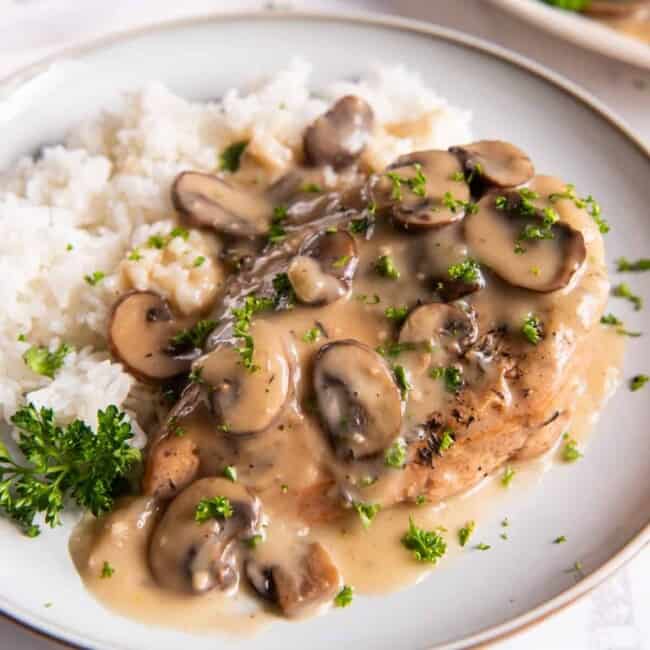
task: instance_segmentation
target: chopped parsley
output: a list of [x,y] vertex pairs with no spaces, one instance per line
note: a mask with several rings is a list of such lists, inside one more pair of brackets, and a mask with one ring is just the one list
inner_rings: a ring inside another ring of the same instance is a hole
[[371,221],[366,217],[362,218],[356,219],[351,220],[348,225],[348,230],[353,234],[365,235],[371,225]]
[[406,318],[408,313],[408,306],[396,307],[392,306],[387,308],[384,313],[386,317],[390,320],[394,321],[398,325],[402,324]]
[[394,377],[400,392],[402,400],[405,400],[409,392],[412,388],[407,375],[405,368],[401,365],[395,365],[393,368]]
[[345,267],[349,262],[352,256],[348,255],[343,255],[332,262],[332,267],[335,268],[339,269]]
[[34,373],[51,378],[54,378],[56,371],[62,368],[66,355],[73,350],[68,344],[64,343],[52,352],[47,347],[41,346],[31,346],[23,355],[23,359],[25,363]]
[[409,528],[402,538],[401,541],[404,547],[412,552],[415,559],[421,562],[427,562],[435,565],[439,559],[443,557],[447,549],[447,545],[443,537],[434,531],[427,531],[422,529],[415,525],[412,517],[409,517]]
[[394,280],[398,280],[400,277],[400,272],[396,267],[392,258],[388,255],[381,255],[375,263],[375,268],[378,274],[384,277]]
[[300,189],[301,192],[306,193],[321,193],[323,190],[321,186],[316,183],[311,182],[309,183],[305,183]]
[[501,483],[504,487],[508,487],[512,481],[516,473],[516,472],[509,464],[505,469],[504,473],[501,479]]
[[375,305],[380,303],[381,301],[380,297],[377,294],[373,294],[373,296],[369,296],[366,294],[356,294],[354,299],[367,305]]
[[562,459],[566,462],[570,463],[576,461],[583,456],[583,455],[578,448],[576,440],[570,438],[568,433],[563,434],[563,438],[565,442],[562,451]]
[[631,378],[629,385],[631,391],[636,391],[642,388],[650,379],[648,375],[643,374],[639,374]]
[[376,350],[379,354],[385,357],[392,358],[399,356],[402,352],[418,350],[418,344],[411,342],[406,342],[402,343],[398,342],[391,342],[386,344],[378,346]]
[[205,343],[207,338],[216,327],[218,323],[214,320],[204,319],[198,321],[193,327],[182,330],[175,335],[170,340],[170,346],[172,349],[195,348],[202,348]]
[[403,469],[406,461],[407,451],[407,446],[405,442],[402,438],[399,438],[385,451],[384,460],[386,466],[398,469]]
[[202,379],[203,367],[201,366],[194,366],[188,376],[189,383],[200,384],[204,383],[203,377]]
[[447,367],[436,367],[432,369],[429,374],[432,379],[443,379],[447,391],[454,393],[458,393],[463,388],[464,382],[461,369],[454,366],[449,366]]
[[283,241],[286,236],[286,231],[282,224],[287,219],[287,208],[282,205],[274,207],[272,220],[268,235],[268,241],[272,244],[277,244]]
[[[609,233],[610,227],[607,221],[602,217],[601,208],[598,202],[590,194],[585,198],[577,197],[574,184],[567,184],[563,192],[554,193],[548,196],[551,203],[561,199],[567,199],[572,201],[577,208],[582,209],[586,209],[597,225],[601,234]],[[566,1],[576,2],[581,0],[563,0]]]
[[166,238],[161,235],[157,234],[149,237],[147,241],[147,247],[151,248],[162,249],[164,248],[167,242]]
[[276,308],[284,308],[289,309],[294,306],[296,298],[293,287],[287,273],[283,272],[284,273],[279,273],[274,276],[272,283],[275,294],[273,301],[273,306]]
[[419,506],[425,504],[428,500],[426,496],[424,495],[418,495],[415,500],[415,504]]
[[438,453],[441,455],[455,444],[455,435],[453,431],[449,429],[444,430],[438,446]]
[[368,529],[371,525],[375,517],[382,507],[378,504],[374,504],[361,502],[356,502],[353,504],[364,528]]
[[481,542],[474,547],[476,550],[485,551],[491,549],[491,546],[485,543]]
[[127,259],[130,261],[138,261],[142,259],[142,255],[139,250],[138,248],[135,248],[128,254]]
[[344,585],[340,592],[335,596],[334,601],[335,606],[343,608],[348,606],[352,603],[353,597],[353,587],[349,585]]
[[101,572],[100,576],[103,580],[104,579],[112,577],[115,572],[115,569],[111,566],[109,562],[105,561],[104,561]]
[[622,321],[612,313],[609,313],[601,317],[600,323],[604,325],[616,327],[616,330],[618,334],[631,337],[639,337],[642,335],[641,332],[637,332],[626,330]]
[[536,345],[543,339],[543,327],[539,318],[533,314],[529,314],[523,324],[521,330],[523,335],[531,344]]
[[591,0],[543,0],[545,3],[567,11],[574,11],[578,12],[584,10],[590,4]]
[[187,242],[189,235],[189,231],[182,227],[174,227],[170,232],[168,237],[168,241],[174,238],[180,238]]
[[641,272],[650,270],[650,258],[643,258],[633,262],[628,261],[625,257],[623,257],[616,260],[617,268],[617,272]]
[[91,286],[95,286],[105,278],[105,273],[101,271],[96,271],[91,274],[84,276],[84,281]]
[[60,513],[68,499],[97,516],[112,509],[117,484],[140,458],[140,451],[128,445],[133,433],[126,415],[113,405],[97,412],[98,427],[95,433],[84,421],[76,420],[64,427],[56,424],[53,410],[45,408],[38,409],[31,404],[20,408],[10,419],[19,434],[17,445],[25,459],[22,464],[12,458],[7,448],[0,443],[0,509],[20,526],[29,537],[36,537],[40,531],[34,520],[39,513],[44,513],[45,523],[52,527],[60,524]]
[[237,480],[237,472],[236,467],[229,465],[224,468],[223,472],[223,476],[232,482],[236,482]]
[[225,149],[224,149],[220,155],[220,168],[222,171],[235,172],[239,169],[241,162],[241,158],[245,150],[249,143],[249,140],[234,142]]
[[249,538],[245,540],[246,545],[251,549],[255,549],[258,545],[264,541],[263,535],[258,533]]
[[236,348],[241,357],[241,361],[245,368],[251,372],[257,371],[258,367],[253,363],[254,343],[253,338],[250,334],[250,326],[253,315],[261,311],[267,310],[273,307],[274,301],[268,298],[260,298],[253,295],[248,295],[245,299],[243,306],[239,308],[234,307],[231,311],[235,319],[233,327],[233,334],[242,341],[240,347]]
[[315,343],[320,339],[321,335],[321,331],[319,327],[315,327],[308,330],[303,334],[302,338],[303,342],[308,343]]
[[66,246],[66,251],[70,252],[71,251],[75,248],[74,247],[71,243],[68,243]]
[[416,162],[413,166],[415,173],[414,177],[408,178],[404,177],[393,171],[387,173],[387,176],[390,180],[392,184],[391,195],[391,200],[396,201],[401,201],[403,197],[402,185],[405,185],[414,194],[422,198],[426,197],[426,178],[422,171],[422,165]]
[[465,209],[468,214],[475,214],[478,210],[478,205],[470,201],[466,200],[456,199],[451,192],[446,191],[443,197],[442,203],[446,207],[454,214],[461,209]]
[[559,536],[553,540],[553,543],[556,544],[561,544],[566,542],[567,540],[566,536],[562,535],[563,536]]
[[447,269],[449,277],[453,280],[459,280],[465,283],[472,283],[477,282],[479,278],[480,266],[474,259],[468,259],[464,261],[450,266]]
[[200,500],[195,509],[194,520],[199,523],[202,524],[211,519],[227,519],[233,516],[234,511],[229,499],[223,496],[216,496],[211,498],[204,498]]
[[459,542],[461,547],[464,547],[467,543],[474,531],[476,526],[475,521],[472,520],[467,522],[465,526],[459,529],[458,536]]
[[280,489],[283,494],[285,494],[288,492],[289,488],[287,484],[281,484]]
[[637,311],[641,310],[642,306],[642,299],[640,296],[633,294],[629,286],[625,283],[621,283],[613,288],[612,294],[616,297],[620,297],[626,299],[634,305],[634,309]]
[[451,176],[451,180],[455,181],[456,182],[463,182],[466,180],[465,175],[463,171],[455,171]]
[[204,264],[206,260],[205,256],[200,255],[202,256],[197,256],[194,260],[192,266],[195,268],[201,267]]

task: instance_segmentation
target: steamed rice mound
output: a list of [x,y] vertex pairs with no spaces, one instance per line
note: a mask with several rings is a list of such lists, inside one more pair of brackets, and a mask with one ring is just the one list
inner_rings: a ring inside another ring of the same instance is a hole
[[[171,237],[163,250],[147,244],[152,236],[167,237],[179,223],[170,202],[169,189],[176,175],[185,169],[219,173],[221,152],[234,141],[249,140],[238,175],[245,181],[267,183],[278,178],[302,156],[302,135],[305,127],[342,95],[353,93],[371,103],[378,126],[364,156],[364,164],[377,171],[403,153],[419,149],[442,148],[470,139],[468,113],[450,106],[404,67],[377,67],[359,82],[337,81],[315,95],[309,87],[310,65],[296,60],[284,70],[249,91],[229,90],[218,103],[192,103],[178,96],[157,82],[147,85],[141,92],[125,96],[120,109],[85,123],[68,135],[64,145],[45,147],[38,158],[25,157],[0,177],[0,295],[3,307],[0,317],[0,415],[6,422],[24,401],[53,408],[62,423],[78,417],[95,426],[96,411],[113,403],[130,413],[137,435],[134,444],[143,445],[156,408],[151,389],[134,380],[107,352],[106,331],[111,306],[119,294],[132,288],[155,290],[186,315],[208,308],[223,280],[217,236],[192,230],[187,238]],[[34,373],[24,362],[23,355],[34,344],[56,349],[63,341],[73,347],[53,379]]]

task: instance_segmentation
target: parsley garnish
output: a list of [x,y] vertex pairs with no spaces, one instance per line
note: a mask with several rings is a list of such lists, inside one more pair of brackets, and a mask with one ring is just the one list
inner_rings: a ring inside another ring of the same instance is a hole
[[200,255],[202,256],[197,256],[193,262],[192,267],[197,268],[201,266],[205,263],[206,259],[205,256]]
[[346,607],[350,605],[353,599],[353,586],[345,585],[337,595],[334,599],[334,603],[336,607]]
[[399,325],[404,322],[407,316],[408,312],[408,306],[396,307],[391,306],[387,308],[384,313],[386,317],[390,320],[395,321]]
[[616,260],[617,267],[617,271],[622,272],[639,272],[646,271],[650,270],[650,258],[643,258],[633,262],[628,261],[625,257],[623,257]]
[[84,276],[84,281],[91,286],[95,286],[105,278],[105,273],[101,271],[96,271],[91,274]]
[[642,298],[632,293],[630,287],[625,283],[621,283],[613,288],[612,292],[614,296],[619,297],[626,299],[634,305],[634,309],[637,311],[641,310],[642,306]]
[[396,342],[391,342],[387,344],[378,346],[375,350],[384,357],[397,357],[403,352],[416,350],[419,345],[412,342],[406,342],[402,343]]
[[138,248],[135,248],[128,254],[127,259],[130,261],[138,261],[142,259],[142,255],[140,252]]
[[553,542],[554,544],[558,544],[565,543],[567,540],[566,536],[562,535],[554,539]]
[[563,438],[565,442],[562,452],[562,459],[566,462],[574,462],[583,456],[577,446],[577,441],[570,438],[568,433],[563,434]]
[[392,258],[388,255],[381,255],[375,263],[375,268],[378,274],[384,277],[394,280],[398,280],[400,277],[400,272],[396,267]]
[[282,223],[287,219],[287,208],[282,205],[274,207],[272,220],[268,236],[268,241],[272,244],[277,244],[283,241],[286,236],[286,231],[282,225]]
[[438,453],[441,455],[455,444],[455,435],[453,431],[449,429],[444,430],[438,446]]
[[639,337],[642,335],[641,332],[637,332],[626,330],[624,327],[624,323],[612,313],[609,313],[601,317],[600,322],[601,324],[609,326],[615,326],[618,334],[633,337]]
[[543,327],[540,319],[536,316],[529,314],[523,324],[521,330],[523,335],[531,344],[536,345],[542,340],[543,334]]
[[256,534],[251,537],[245,540],[246,545],[251,549],[255,549],[258,545],[264,541],[264,538],[262,534]]
[[478,210],[478,205],[468,200],[464,200],[456,199],[451,192],[445,192],[442,202],[444,206],[451,210],[451,212],[455,214],[460,209],[464,208],[468,214],[475,214]]
[[485,543],[481,542],[482,543],[477,544],[474,548],[481,551],[485,551],[490,549],[492,547],[491,546]]
[[409,381],[405,368],[401,365],[395,365],[393,368],[394,377],[398,387],[400,390],[402,400],[405,400],[409,391],[410,391],[412,387]]
[[428,562],[435,565],[439,559],[443,557],[446,552],[447,546],[445,541],[439,534],[434,531],[426,531],[416,526],[412,518],[413,517],[409,517],[409,528],[402,538],[402,543],[407,549],[412,551],[415,559],[422,562]]
[[33,372],[46,377],[53,378],[57,370],[63,366],[64,360],[67,355],[72,349],[69,345],[62,343],[54,352],[50,352],[48,348],[43,346],[31,346],[23,355],[23,359],[25,363]]
[[157,234],[149,237],[147,241],[147,247],[152,248],[160,249],[164,248],[167,242],[166,238],[161,235]]
[[349,262],[352,256],[348,255],[343,255],[332,262],[332,267],[337,269],[345,267]]
[[300,189],[301,192],[306,193],[321,193],[323,190],[321,186],[316,183],[305,183]]
[[283,307],[289,309],[294,306],[296,297],[294,290],[287,273],[283,272],[275,275],[272,282],[273,287],[275,291],[275,295],[273,301],[273,305],[275,308],[279,308]]
[[446,390],[450,392],[457,393],[462,389],[464,382],[461,369],[454,366],[450,366],[448,367],[438,367],[431,369],[430,374],[431,379],[438,379],[442,378],[444,382]]
[[597,225],[601,234],[609,233],[610,227],[606,220],[603,219],[601,213],[601,207],[591,194],[584,198],[577,197],[574,184],[566,184],[564,192],[553,193],[548,197],[551,202],[555,202],[561,199],[568,199],[573,201],[574,205],[580,209],[586,209]]
[[364,304],[371,305],[375,305],[381,302],[380,297],[376,294],[370,297],[366,294],[356,294],[355,299]]
[[104,562],[102,568],[102,570],[100,576],[103,579],[110,578],[114,574],[115,570],[110,564],[109,562],[105,561]]
[[356,234],[365,234],[369,228],[371,224],[370,220],[368,218],[364,217],[365,218],[353,219],[349,222],[348,227],[349,232]]
[[140,458],[140,451],[130,447],[127,442],[134,435],[125,415],[112,405],[97,413],[98,427],[94,433],[84,421],[76,420],[66,427],[59,426],[55,423],[53,410],[45,408],[37,409],[32,404],[20,408],[10,419],[19,432],[18,446],[26,460],[24,465],[12,459],[6,447],[0,443],[0,508],[31,537],[38,535],[40,531],[34,520],[37,514],[44,513],[46,523],[52,527],[58,525],[66,497],[71,498],[76,504],[97,516],[111,509],[116,484]]
[[421,505],[425,504],[428,500],[426,496],[424,495],[418,495],[415,499],[416,506],[417,505]]
[[375,504],[360,502],[356,502],[353,504],[364,528],[368,529],[377,514],[381,508],[380,504]]
[[253,372],[259,368],[253,362],[254,344],[253,337],[249,334],[252,316],[256,313],[269,309],[273,307],[273,300],[266,298],[259,298],[253,295],[250,295],[245,298],[244,306],[232,309],[232,314],[235,318],[233,329],[234,335],[241,339],[241,346],[236,348],[240,355],[242,363],[247,370]]
[[454,280],[460,280],[465,283],[471,283],[476,282],[479,278],[480,265],[474,260],[470,259],[465,260],[465,261],[449,266],[447,271],[450,278]]
[[232,482],[236,482],[237,480],[237,472],[236,467],[229,465],[224,468],[223,472],[223,476]]
[[404,440],[399,438],[385,451],[384,460],[386,466],[401,469],[405,466],[407,451],[407,446]]
[[240,168],[241,158],[249,142],[246,140],[233,143],[223,150],[220,156],[220,169],[223,171],[235,172]]
[[194,517],[195,521],[202,524],[211,519],[229,519],[233,514],[233,508],[228,498],[221,496],[216,496],[211,498],[204,498],[200,500],[196,507]]
[[303,342],[308,343],[315,343],[320,339],[321,335],[321,331],[319,327],[315,327],[308,330],[303,334],[302,338]]
[[393,171],[387,173],[387,177],[391,180],[392,185],[391,196],[391,200],[397,201],[401,201],[403,197],[402,189],[402,185],[406,185],[413,194],[422,198],[426,197],[426,178],[423,173],[421,164],[416,163],[412,166],[415,171],[415,176],[410,178],[404,177]]
[[193,327],[182,330],[175,335],[170,340],[170,345],[173,349],[186,348],[186,347],[199,348],[203,347],[207,338],[217,325],[216,321],[205,319],[197,322]]
[[650,379],[648,375],[641,374],[639,375],[635,375],[630,381],[630,391],[636,391],[642,388]]
[[474,531],[476,525],[474,520],[467,522],[465,526],[459,529],[458,536],[461,547],[465,546]]
[[504,473],[501,479],[501,483],[504,487],[508,487],[512,481],[516,473],[516,472],[509,464],[505,469]]

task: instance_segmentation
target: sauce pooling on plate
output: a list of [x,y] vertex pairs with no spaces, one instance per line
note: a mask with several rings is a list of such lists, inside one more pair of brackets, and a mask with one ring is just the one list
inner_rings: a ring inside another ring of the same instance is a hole
[[[101,598],[141,618],[180,625],[235,627],[236,613],[248,617],[239,592],[252,593],[273,612],[292,618],[349,602],[352,587],[384,590],[416,579],[450,551],[459,524],[476,512],[477,501],[456,498],[511,463],[541,457],[572,424],[573,436],[605,397],[621,346],[598,341],[611,335],[598,326],[609,291],[601,233],[607,229],[596,203],[556,177],[536,176],[531,159],[514,144],[483,140],[442,151],[417,151],[401,157],[379,174],[365,168],[361,156],[373,130],[373,111],[361,98],[346,95],[305,130],[303,163],[266,186],[246,184],[231,176],[185,171],[171,187],[172,202],[186,226],[215,232],[221,239],[224,286],[206,314],[180,314],[164,297],[150,291],[126,292],[114,305],[109,330],[112,354],[136,376],[175,396],[146,451],[140,496],[127,498],[111,515],[83,521],[72,541],[72,554],[84,579]],[[104,562],[116,570],[110,581],[99,578]]]

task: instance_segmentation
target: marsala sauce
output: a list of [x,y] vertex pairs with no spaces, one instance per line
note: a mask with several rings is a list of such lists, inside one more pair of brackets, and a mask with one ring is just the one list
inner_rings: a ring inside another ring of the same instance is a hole
[[[318,541],[330,552],[345,584],[353,585],[357,594],[379,594],[411,584],[440,569],[460,552],[457,531],[469,520],[476,520],[479,529],[506,490],[500,483],[500,472],[486,477],[466,493],[431,505],[403,504],[383,509],[366,531],[354,510],[342,513],[322,497],[334,479],[341,485],[366,473],[380,477],[376,483],[361,490],[365,501],[391,503],[404,500],[403,470],[384,467],[383,458],[348,465],[337,459],[317,415],[310,411],[313,355],[326,342],[354,338],[373,348],[397,338],[399,329],[383,315],[386,308],[431,301],[431,285],[425,278],[444,274],[449,266],[471,256],[462,236],[462,222],[417,234],[401,232],[381,218],[370,242],[358,238],[359,264],[349,296],[322,307],[297,306],[290,311],[255,315],[251,332],[260,346],[267,335],[276,333],[293,365],[291,381],[295,391],[278,421],[266,431],[235,442],[215,432],[214,418],[202,406],[180,422],[187,438],[201,448],[200,476],[219,476],[228,464],[237,467],[238,481],[251,488],[261,500],[267,521],[264,540],[252,553],[262,564],[282,561],[291,566],[293,549],[309,540]],[[501,323],[516,333],[528,313],[540,314],[558,340],[552,359],[540,359],[534,370],[542,395],[537,401],[540,418],[526,430],[531,434],[557,410],[561,415],[550,425],[556,434],[568,430],[577,441],[584,440],[600,409],[618,382],[624,339],[598,323],[608,291],[602,243],[591,218],[568,201],[562,201],[562,219],[584,234],[588,257],[567,288],[546,294],[514,288],[490,274],[485,288],[463,299],[476,311],[479,327],[484,332]],[[151,497],[125,498],[112,513],[99,520],[86,515],[71,537],[70,552],[84,583],[101,602],[126,616],[146,622],[188,630],[247,634],[279,615],[254,596],[242,571],[237,593],[225,594],[216,588],[201,595],[180,594],[159,587],[149,572],[148,539],[160,515],[160,508]],[[449,399],[442,381],[428,377],[427,369],[444,362],[436,349],[423,367],[420,352],[406,352],[398,358],[408,372],[412,386],[403,414],[404,428],[420,423]],[[424,529],[444,527],[449,551],[438,567],[416,562],[400,541],[408,526],[409,515]],[[558,454],[556,445],[547,455],[521,464],[511,460],[518,473],[511,488],[520,491],[537,483]],[[378,257],[389,253],[402,275],[398,281],[380,277],[373,266]],[[548,263],[548,258],[522,255],[515,260],[518,273],[530,273],[533,266]],[[554,178],[538,177],[537,189],[543,194],[561,190],[564,184]],[[317,325],[324,334],[316,344],[303,341],[303,334]],[[521,403],[515,390],[505,401],[505,415]],[[574,337],[578,344],[571,354],[565,354],[562,341]],[[105,561],[116,570],[109,580],[100,576]],[[548,406],[543,402],[545,388],[553,389]],[[379,304],[371,304],[375,293],[381,297]],[[450,495],[472,486],[464,483]],[[454,467],[448,480],[454,484]],[[486,230],[486,239],[496,235]]]

